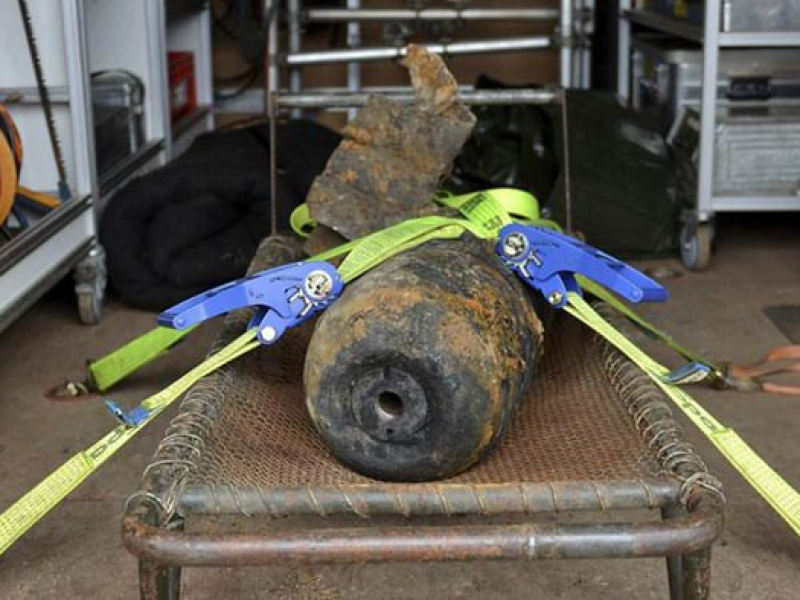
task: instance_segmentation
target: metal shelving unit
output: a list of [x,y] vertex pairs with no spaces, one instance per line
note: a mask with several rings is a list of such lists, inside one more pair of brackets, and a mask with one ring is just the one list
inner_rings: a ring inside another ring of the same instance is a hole
[[[182,154],[197,136],[213,128],[214,122],[214,111],[213,82],[211,62],[212,50],[211,17],[210,8],[207,3],[196,0],[175,0],[167,3],[168,9],[163,17],[163,30],[164,50],[161,55],[165,61],[168,51],[191,51],[195,57],[194,73],[198,106],[196,110],[170,125],[167,140],[167,155],[171,158]],[[167,121],[169,102],[167,97]],[[165,62],[164,73],[167,68]]]
[[[36,222],[0,247],[0,331],[6,327],[66,274],[75,269],[79,314],[83,322],[94,323],[100,321],[105,284],[104,256],[97,240],[97,218],[107,199],[130,179],[163,164],[182,151],[196,135],[213,127],[211,79],[210,12],[207,2],[156,0],[37,0],[28,3],[67,169],[67,177],[74,197]],[[56,188],[57,175],[47,136],[20,18],[14,5],[9,4],[0,23],[0,101],[6,101],[22,137],[25,155],[20,184],[35,190],[50,191]],[[99,177],[97,172],[90,81],[91,73],[108,69],[126,69],[144,81],[144,142],[139,150]],[[200,106],[196,113],[174,127],[170,125],[167,50],[188,50],[195,53],[195,78]],[[171,9],[180,3],[180,10]]]
[[[560,87],[588,87],[588,62],[589,15],[594,4],[592,0],[561,0],[558,8],[478,8],[465,1],[457,8],[436,8],[423,6],[412,9],[402,7],[373,9],[364,7],[360,0],[348,0],[346,8],[332,9],[314,8],[304,9],[302,0],[287,0],[286,8],[288,24],[287,52],[279,50],[277,17],[272,19],[269,39],[271,44],[268,59],[268,93],[276,92],[280,105],[293,105],[293,96],[302,94],[303,106],[308,106],[313,94],[320,92],[322,101],[332,92],[368,93],[361,85],[360,65],[364,62],[399,59],[405,54],[402,47],[385,46],[368,48],[361,46],[360,26],[365,23],[380,23],[442,21],[464,22],[509,21],[532,23],[553,23],[553,34],[486,40],[463,40],[422,44],[430,51],[445,55],[500,53],[554,49],[559,50]],[[302,29],[306,23],[341,23],[347,26],[347,48],[310,52],[302,50]],[[342,63],[348,64],[346,86],[333,90],[303,89],[302,68],[307,66]],[[289,69],[289,90],[279,89],[278,74],[282,65]],[[268,11],[277,5],[280,11],[282,2],[267,0]]]
[[715,212],[738,211],[800,211],[800,195],[747,195],[737,196],[717,194],[714,189],[715,145],[718,111],[717,86],[706,83],[718,81],[720,51],[727,48],[764,48],[787,47],[800,49],[800,31],[774,32],[744,32],[722,31],[722,0],[705,0],[705,12],[703,26],[669,16],[651,12],[634,6],[635,0],[620,0],[618,83],[618,91],[621,97],[630,99],[630,72],[631,30],[634,25],[702,44],[703,49],[702,88],[700,109],[698,183],[695,208],[685,215],[681,237],[683,262],[690,268],[701,269],[707,266],[710,259],[713,230],[711,222]]

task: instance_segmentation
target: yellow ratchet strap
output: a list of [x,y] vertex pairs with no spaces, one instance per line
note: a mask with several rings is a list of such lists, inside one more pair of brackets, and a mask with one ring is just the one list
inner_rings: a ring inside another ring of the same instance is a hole
[[669,373],[668,369],[650,357],[604,319],[578,294],[570,292],[568,305],[565,310],[602,336],[624,354],[651,378],[723,455],[730,463],[786,522],[796,534],[800,537],[800,494],[777,473],[733,430],[726,427],[681,388],[665,382],[664,377]]
[[137,427],[119,425],[91,447],[75,455],[29,491],[0,515],[0,555],[31,528],[133,437],[200,379],[259,345],[255,331],[251,330],[242,335],[229,345],[195,367],[163,390],[145,400],[142,404],[151,414]]

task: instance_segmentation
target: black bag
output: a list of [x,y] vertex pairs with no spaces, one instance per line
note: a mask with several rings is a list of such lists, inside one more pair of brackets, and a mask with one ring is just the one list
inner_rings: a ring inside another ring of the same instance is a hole
[[[623,107],[610,92],[568,91],[567,99],[569,133],[570,193],[567,204],[565,189],[562,108],[558,106],[513,105],[476,107],[478,122],[472,136],[456,160],[451,178],[443,186],[450,191],[461,193],[494,187],[511,187],[531,191],[551,213],[552,218],[582,234],[588,242],[611,253],[626,257],[670,254],[677,250],[680,212],[688,202],[679,186],[676,166],[663,139],[652,125],[631,109]],[[505,87],[483,76],[477,85],[484,88]]]
[[[566,174],[563,169],[546,203],[554,219],[561,224],[570,224],[572,230],[583,235],[588,242],[610,253],[623,257],[640,257],[674,254],[679,247],[680,213],[687,202],[682,196],[675,165],[666,142],[651,122],[620,103],[616,96],[608,92],[584,91],[569,91],[566,102],[569,131],[570,197],[566,196]],[[561,129],[561,111],[553,110],[553,118]],[[563,145],[560,136],[558,153],[563,157]]]
[[[260,242],[271,229],[268,124],[261,125],[199,136],[187,152],[168,165],[132,181],[113,197],[103,215],[100,227],[101,241],[106,250],[110,284],[124,300],[137,307],[159,311],[211,287],[243,276]],[[286,229],[292,209],[304,201],[313,180],[322,170],[341,136],[310,121],[292,121],[278,126],[278,161],[279,229]]]

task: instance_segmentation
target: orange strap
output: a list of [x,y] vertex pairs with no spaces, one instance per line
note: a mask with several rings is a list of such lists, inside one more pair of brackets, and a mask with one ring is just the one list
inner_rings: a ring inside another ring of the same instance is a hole
[[724,386],[743,391],[761,391],[778,394],[791,395],[800,395],[800,385],[789,385],[773,383],[762,380],[767,376],[791,372],[800,373],[800,345],[788,345],[775,348],[767,353],[760,361],[750,365],[725,365],[723,372]]

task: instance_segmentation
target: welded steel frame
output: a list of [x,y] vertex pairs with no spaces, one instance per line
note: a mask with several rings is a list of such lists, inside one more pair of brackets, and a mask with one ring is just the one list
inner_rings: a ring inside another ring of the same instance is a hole
[[[598,336],[598,357],[619,400],[649,451],[658,460],[659,472],[641,479],[501,484],[370,484],[281,488],[252,486],[233,488],[226,484],[188,482],[203,456],[205,442],[219,409],[202,384],[189,392],[144,474],[140,490],[129,498],[123,522],[123,545],[139,559],[141,597],[146,600],[177,599],[182,567],[388,562],[404,561],[511,560],[665,557],[671,599],[693,600],[710,597],[710,548],[723,531],[725,502],[719,481],[709,473],[703,460],[685,440],[664,393],[638,367]],[[363,518],[358,526],[333,528],[313,525],[281,532],[267,525],[250,532],[197,533],[184,530],[188,519],[222,515],[259,517],[354,515]],[[637,521],[608,518],[617,511],[634,509],[657,511],[660,519]],[[369,519],[387,516],[404,517],[408,526],[388,525]],[[605,516],[598,522],[556,518],[563,515]],[[597,309],[618,326],[620,317],[601,304]],[[454,514],[474,516],[468,524],[451,519]]]

